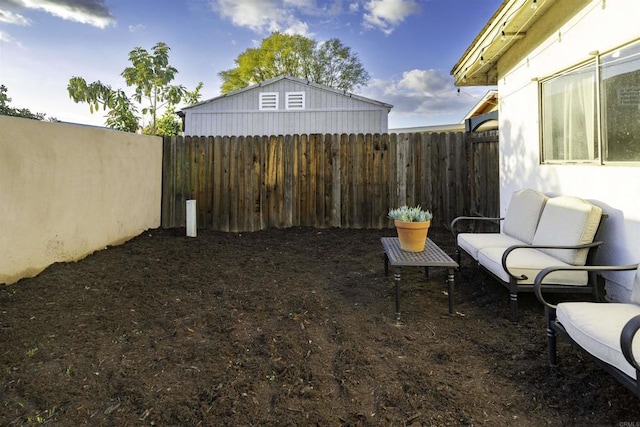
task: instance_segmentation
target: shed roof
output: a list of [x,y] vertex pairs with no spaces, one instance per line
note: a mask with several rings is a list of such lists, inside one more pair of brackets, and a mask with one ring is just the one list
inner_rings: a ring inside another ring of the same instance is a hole
[[185,110],[196,108],[202,105],[226,98],[261,87],[266,87],[282,80],[288,80],[309,86],[319,90],[331,92],[344,96],[380,106],[389,109],[393,108],[393,105],[385,103],[361,96],[342,90],[337,89],[324,85],[316,83],[303,79],[287,75],[282,75],[262,82],[255,85],[250,86],[209,99],[183,108],[179,113]]

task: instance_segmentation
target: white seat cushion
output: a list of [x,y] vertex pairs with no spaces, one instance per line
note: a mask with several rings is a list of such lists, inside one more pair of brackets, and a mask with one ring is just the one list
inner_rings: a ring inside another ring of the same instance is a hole
[[540,192],[532,189],[524,189],[513,193],[506,212],[502,230],[503,233],[525,243],[530,244],[535,234],[541,214],[549,197]]
[[[548,200],[542,213],[532,244],[537,245],[579,245],[593,242],[602,214],[602,209],[580,198],[568,196],[559,196]],[[542,251],[569,264],[576,265],[585,265],[588,249],[575,250],[547,249],[539,249]]]
[[[556,315],[557,319],[564,327],[573,340],[588,352],[597,358],[616,367],[631,377],[636,379],[636,371],[625,359],[619,342],[622,329],[628,320],[635,316],[640,314],[640,306],[630,303],[603,303],[581,302],[558,303]],[[633,352],[638,359],[640,355],[640,338],[635,337],[632,346]]]
[[[569,265],[543,252],[533,249],[525,248],[513,251],[509,256],[507,260],[507,265],[511,273],[518,276],[524,274],[528,279],[518,281],[519,284],[532,284],[536,276],[542,269],[552,266],[565,266]],[[502,257],[506,248],[489,247],[482,249],[478,252],[478,259],[479,263],[505,282],[509,282],[510,278],[504,270],[502,266]],[[546,276],[543,283],[548,283],[579,286],[588,284],[588,274],[584,271],[557,271]]]
[[485,248],[492,247],[496,247],[505,248],[512,245],[523,244],[521,241],[502,233],[462,233],[457,236],[457,245],[464,250],[477,261],[478,259],[478,251]]

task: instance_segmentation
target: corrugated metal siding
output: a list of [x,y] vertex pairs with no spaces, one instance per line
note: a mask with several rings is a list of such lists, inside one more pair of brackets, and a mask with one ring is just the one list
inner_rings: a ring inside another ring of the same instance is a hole
[[[253,89],[209,102],[185,111],[185,135],[264,135],[326,133],[386,133],[388,129],[388,112],[386,107],[288,80],[282,80],[273,84]],[[259,94],[263,92],[279,92],[279,109],[275,111],[259,111]],[[305,92],[306,105],[304,110],[285,110],[286,101],[285,92]]]

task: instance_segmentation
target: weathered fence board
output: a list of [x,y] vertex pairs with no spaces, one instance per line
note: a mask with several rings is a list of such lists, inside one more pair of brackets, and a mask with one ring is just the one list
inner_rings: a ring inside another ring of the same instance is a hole
[[389,228],[394,224],[385,216],[390,208],[405,204],[414,205],[419,204],[433,212],[435,226],[446,226],[455,216],[473,214],[498,216],[499,198],[497,133],[472,134],[458,133],[375,134],[347,134],[223,137],[166,137],[164,141],[162,226],[166,228],[186,226],[186,199],[197,199],[198,227],[232,232],[255,231],[272,227],[283,228],[297,226],[357,228]]

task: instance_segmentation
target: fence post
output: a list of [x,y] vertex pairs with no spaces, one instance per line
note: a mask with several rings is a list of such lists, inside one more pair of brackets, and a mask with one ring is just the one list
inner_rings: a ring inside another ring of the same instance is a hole
[[407,186],[407,179],[406,168],[409,139],[406,134],[400,134],[397,141],[396,162],[397,167],[396,172],[396,180],[397,184],[396,191],[396,200],[395,207],[402,206],[407,204],[407,196],[406,192]]

